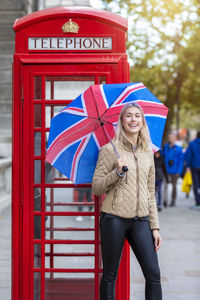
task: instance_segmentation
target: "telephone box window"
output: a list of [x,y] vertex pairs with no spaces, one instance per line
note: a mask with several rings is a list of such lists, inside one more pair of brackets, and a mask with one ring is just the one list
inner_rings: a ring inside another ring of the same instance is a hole
[[[88,256],[81,256],[83,255],[77,256],[72,256],[69,252],[69,256],[66,254],[65,256],[62,252],[61,255],[59,253],[52,255],[53,257],[53,267],[55,268],[64,269],[68,268],[73,269],[85,269],[89,268],[94,269],[94,257]],[[50,257],[46,257],[45,260],[45,268],[51,268]]]
[[34,79],[34,100],[41,100],[42,90],[42,77],[40,76],[35,76]]
[[41,216],[34,216],[34,239],[41,239]]
[[41,154],[41,132],[34,132],[34,155],[36,156],[40,156]]
[[34,127],[37,128],[41,128],[42,124],[42,117],[41,108],[41,104],[35,104],[34,107]]
[[[89,199],[86,199],[86,197],[85,192],[83,196],[82,202],[80,202],[78,196],[79,196],[77,191],[75,191],[75,193],[73,188],[62,188],[62,191],[58,188],[46,188],[46,211],[55,211],[53,212],[66,211],[72,212],[76,211],[81,210],[86,212],[93,211],[94,203],[94,202],[93,198]],[[88,201],[90,200],[91,202]]]
[[74,195],[73,190],[75,189],[69,188],[64,188],[60,189],[56,188],[46,188],[46,194],[47,198],[46,211],[53,211],[57,212],[62,211],[75,211],[76,209],[76,204],[79,204],[73,202],[74,198]]
[[41,268],[41,245],[39,244],[34,244],[34,268]]
[[61,110],[65,108],[66,105],[67,107],[67,103],[65,106],[60,106],[54,105],[46,106],[45,109],[45,126],[46,128],[50,128],[51,119],[58,114]]
[[[54,255],[57,256],[63,254],[67,256],[68,255],[73,253],[73,254],[77,255],[77,256],[85,253],[86,254],[90,254],[92,257],[95,253],[94,252],[94,245],[92,244],[83,244],[82,243],[81,248],[79,244],[46,244],[45,247],[45,255],[48,256]],[[53,247],[53,251],[52,248],[51,247],[52,245]],[[50,253],[51,251],[52,250],[52,252],[53,253]]]
[[39,300],[41,299],[40,294],[41,296],[41,273],[39,272],[34,272],[34,300]]
[[34,183],[36,184],[40,184],[41,182],[41,160],[34,160]]
[[41,211],[41,188],[34,188],[34,211]]
[[46,100],[72,100],[76,98],[78,96],[91,85],[96,83],[95,82],[95,76],[47,76],[45,79],[45,90]]
[[83,220],[81,223],[77,223],[74,216],[51,216],[53,215],[49,216],[45,223],[45,232],[46,230],[45,236],[46,240],[55,240],[59,239],[66,240],[90,240],[90,241],[94,240],[94,221],[92,218],[91,220],[89,216],[83,216]]
[[46,162],[45,167],[45,183],[66,183],[67,180],[67,183],[72,183],[68,178],[61,173],[56,169],[50,165],[50,164]]

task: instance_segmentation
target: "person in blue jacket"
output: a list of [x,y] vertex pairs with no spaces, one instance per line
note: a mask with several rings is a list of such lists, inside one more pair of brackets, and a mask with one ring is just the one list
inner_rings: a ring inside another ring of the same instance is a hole
[[195,198],[196,205],[191,208],[200,208],[200,132],[199,130],[196,137],[197,138],[192,141],[189,144],[185,154],[186,166],[187,170],[190,170],[192,174],[193,185],[193,189]]
[[[175,144],[176,138],[177,137],[173,134],[171,132],[168,136],[168,143],[164,145],[164,146],[162,150],[162,154],[164,157],[165,164],[168,176],[167,176],[170,183],[172,183],[172,190],[170,206],[175,206],[176,197],[177,193],[177,181],[180,175],[182,174],[183,170],[183,165],[184,161],[182,147],[179,146]],[[166,207],[168,204],[168,190],[167,192],[168,187],[168,183],[166,182],[165,181],[164,188],[164,198],[163,205]]]

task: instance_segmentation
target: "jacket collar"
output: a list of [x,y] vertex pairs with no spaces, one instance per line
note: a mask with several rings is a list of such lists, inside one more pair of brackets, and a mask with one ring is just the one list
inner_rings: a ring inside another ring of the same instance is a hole
[[[133,144],[128,138],[125,134],[126,133],[122,133],[119,140],[119,145],[128,151],[133,152]],[[136,150],[140,149],[139,148],[138,146]]]

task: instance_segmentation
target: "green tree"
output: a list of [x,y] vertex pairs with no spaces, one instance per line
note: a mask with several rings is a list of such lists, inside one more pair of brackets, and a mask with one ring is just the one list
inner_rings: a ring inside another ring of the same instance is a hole
[[[104,0],[105,5],[105,9],[110,9],[127,17],[129,21],[129,38],[127,48],[130,60],[130,77],[131,81],[143,81],[157,97],[166,104],[169,109],[169,113],[166,126],[166,134],[171,128],[171,124],[175,123],[177,130],[180,125],[188,125],[188,122],[184,122],[184,117],[180,121],[179,117],[185,116],[183,111],[193,113],[194,119],[196,115],[200,113],[199,96],[200,98],[200,61],[199,57],[200,37],[200,0],[160,0]],[[189,127],[200,126],[197,120]]]

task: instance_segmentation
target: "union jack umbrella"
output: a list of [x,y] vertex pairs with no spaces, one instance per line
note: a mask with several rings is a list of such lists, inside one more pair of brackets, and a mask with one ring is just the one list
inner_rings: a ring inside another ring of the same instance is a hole
[[98,156],[99,149],[105,144],[111,141],[115,133],[115,127],[117,123],[122,106],[128,103],[134,102],[138,104],[142,107],[149,130],[152,143],[153,150],[156,151],[160,148],[165,124],[168,111],[167,107],[163,104],[145,87],[143,83],[125,83],[121,84],[114,84],[92,85],[84,92],[73,101],[51,120],[50,133],[47,148],[46,160],[52,165],[76,184],[85,183],[91,183]]

